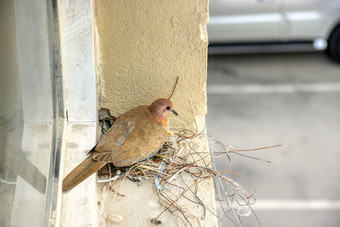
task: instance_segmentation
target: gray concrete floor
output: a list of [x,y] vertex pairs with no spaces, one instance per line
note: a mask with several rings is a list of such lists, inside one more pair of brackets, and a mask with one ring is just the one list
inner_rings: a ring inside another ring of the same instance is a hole
[[[242,176],[229,175],[251,193],[256,190],[256,196],[258,203],[264,206],[253,207],[263,226],[340,226],[340,164],[340,89],[332,87],[340,84],[340,65],[333,64],[323,53],[300,53],[294,54],[234,55],[209,56],[208,69],[208,103],[207,128],[212,137],[237,149],[243,149],[282,144],[284,147],[258,151],[249,151],[247,154],[272,161],[271,164],[233,155],[231,163],[217,159],[217,166],[221,171],[228,169],[238,172]],[[302,84],[307,85],[307,90],[290,90],[286,92],[276,91],[277,86],[286,86],[294,88]],[[243,219],[245,226],[257,226],[254,217]],[[282,207],[273,207],[268,205],[268,201],[280,204],[289,201],[289,205]],[[296,201],[300,201],[304,204],[301,208],[294,205]],[[254,90],[246,88],[253,85],[258,87]],[[314,201],[316,205],[312,207],[307,204]],[[219,90],[214,90],[214,86],[220,86]],[[308,91],[308,86],[313,87]],[[267,88],[266,92],[260,91]],[[244,89],[242,93],[237,91]]]

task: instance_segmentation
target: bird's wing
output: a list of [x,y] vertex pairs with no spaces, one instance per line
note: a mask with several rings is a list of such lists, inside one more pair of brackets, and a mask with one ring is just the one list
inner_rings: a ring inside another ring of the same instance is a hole
[[101,139],[98,143],[95,148],[95,153],[101,153],[110,152],[114,150],[119,150],[120,148],[124,143],[126,139],[134,129],[136,124],[135,121],[134,117],[130,117],[128,118],[122,119],[116,122],[107,132]]
[[153,153],[160,149],[165,142],[167,135],[166,129],[161,125],[155,122],[151,122],[143,127],[136,127],[129,136],[126,140],[122,147],[122,152],[113,152],[112,157],[114,165],[119,166],[127,166],[136,163],[142,159],[147,158]]
[[[160,124],[152,120],[148,115],[139,113],[132,119],[125,117],[118,122],[116,127],[112,127],[108,135],[100,141],[96,148],[96,152],[92,156],[94,160],[99,161],[111,162],[116,166],[127,166],[135,163],[142,159],[147,157],[161,147],[165,142],[167,135],[166,129]],[[118,129],[120,132],[114,132]]]

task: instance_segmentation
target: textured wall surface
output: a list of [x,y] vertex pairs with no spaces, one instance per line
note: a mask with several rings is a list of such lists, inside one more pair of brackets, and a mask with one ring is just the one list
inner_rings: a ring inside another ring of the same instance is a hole
[[[95,19],[96,61],[96,71],[98,78],[99,108],[108,108],[113,116],[117,116],[136,106],[149,104],[157,98],[168,98],[172,92],[177,77],[180,78],[175,93],[171,99],[179,116],[170,118],[170,126],[175,127],[188,126],[195,118],[200,131],[205,126],[206,102],[207,46],[206,24],[208,20],[208,0],[118,0],[114,1],[96,0],[94,7]],[[118,190],[127,197],[119,198],[108,188],[99,184],[98,188],[99,208],[99,226],[156,226],[149,221],[163,211],[152,183],[140,185],[127,181],[122,181]],[[208,180],[200,186],[202,200],[212,211],[216,213],[213,180]],[[177,226],[183,223],[166,212],[160,226]],[[198,219],[203,226],[217,226],[217,217],[208,211],[204,220]],[[184,206],[197,217],[202,217],[202,208],[193,203]],[[204,137],[198,142],[204,151],[208,152],[208,143]]]
[[170,1],[162,0],[134,0],[128,1],[118,0],[116,1],[95,1],[95,12],[97,60],[97,74],[99,78],[99,104],[101,108],[108,108],[113,116],[117,116],[129,109],[139,105],[146,105],[158,98],[170,96],[177,77],[181,77],[172,100],[175,108],[180,115],[180,119],[186,122],[192,121],[193,117],[206,114],[206,91],[207,45],[206,24],[208,20],[208,0],[174,0]]

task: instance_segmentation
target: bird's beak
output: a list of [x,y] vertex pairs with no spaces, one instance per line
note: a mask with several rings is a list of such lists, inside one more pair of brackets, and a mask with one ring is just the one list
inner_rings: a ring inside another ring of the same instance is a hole
[[171,110],[171,112],[177,116],[178,116],[178,114],[175,110]]

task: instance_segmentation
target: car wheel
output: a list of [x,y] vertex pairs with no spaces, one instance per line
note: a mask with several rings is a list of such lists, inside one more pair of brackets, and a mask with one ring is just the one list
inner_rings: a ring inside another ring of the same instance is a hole
[[335,61],[340,63],[340,26],[337,26],[332,33],[329,39],[328,43],[327,54]]

